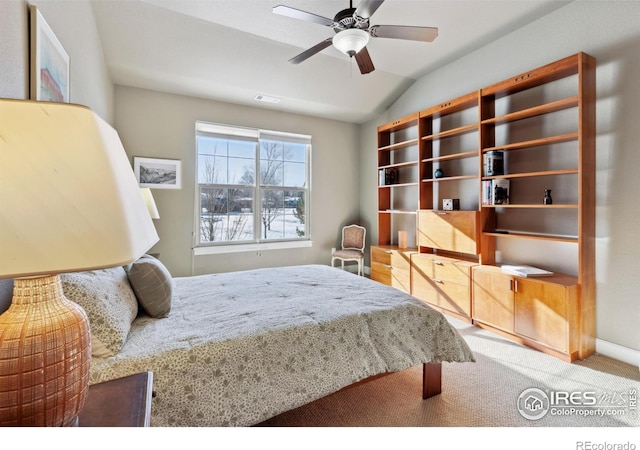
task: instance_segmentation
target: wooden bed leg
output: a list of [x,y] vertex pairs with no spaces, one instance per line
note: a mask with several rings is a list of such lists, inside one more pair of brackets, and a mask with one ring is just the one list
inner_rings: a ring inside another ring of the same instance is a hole
[[442,365],[441,363],[423,363],[423,399],[426,399],[441,393]]

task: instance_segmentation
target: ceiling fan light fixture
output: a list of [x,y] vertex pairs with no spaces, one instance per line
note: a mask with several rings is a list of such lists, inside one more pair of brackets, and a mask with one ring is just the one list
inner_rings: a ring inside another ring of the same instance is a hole
[[356,28],[348,29],[339,32],[333,37],[332,42],[335,47],[343,53],[351,57],[361,51],[367,44],[369,40],[369,34],[364,30]]

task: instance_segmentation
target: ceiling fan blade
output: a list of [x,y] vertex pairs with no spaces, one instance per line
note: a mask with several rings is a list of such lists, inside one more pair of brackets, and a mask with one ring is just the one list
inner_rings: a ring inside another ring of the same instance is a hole
[[356,9],[354,14],[360,17],[365,18],[370,18],[385,0],[362,0]]
[[293,18],[307,21],[330,27],[334,27],[338,25],[331,19],[327,18],[304,11],[293,8],[283,5],[279,5],[272,8],[273,13]]
[[375,70],[374,66],[369,53],[365,46],[362,50],[355,55],[356,60],[360,70],[361,74],[367,74]]
[[298,64],[304,61],[317,53],[332,45],[332,38],[327,38],[327,39],[306,50],[298,55],[290,59],[289,62],[294,64]]
[[429,42],[433,41],[438,35],[438,28],[429,27],[407,26],[385,25],[377,25],[370,27],[369,32],[372,37],[388,38],[409,40]]

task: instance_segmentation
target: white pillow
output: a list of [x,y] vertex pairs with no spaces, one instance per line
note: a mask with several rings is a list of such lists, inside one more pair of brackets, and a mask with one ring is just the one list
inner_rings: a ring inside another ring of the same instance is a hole
[[62,274],[61,276],[64,294],[70,300],[83,307],[87,314],[90,324],[92,348],[92,356],[103,357],[111,356],[119,352],[126,341],[133,321],[138,313],[138,305],[136,297],[130,285],[124,267],[115,267],[110,269]]

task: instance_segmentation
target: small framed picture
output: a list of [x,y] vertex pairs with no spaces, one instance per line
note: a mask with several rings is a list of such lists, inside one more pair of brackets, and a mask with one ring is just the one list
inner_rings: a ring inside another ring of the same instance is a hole
[[32,100],[62,102],[69,102],[69,57],[59,41],[35,5],[30,5],[30,31],[31,37],[30,42],[30,96]]
[[134,172],[140,187],[144,187],[158,189],[181,189],[181,161],[177,160],[134,157]]

